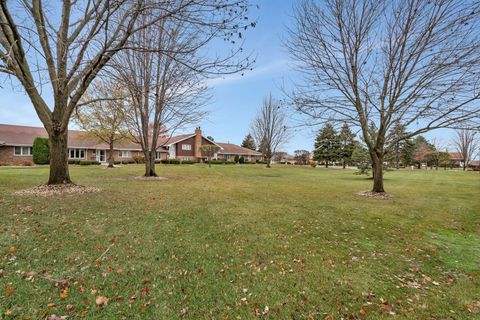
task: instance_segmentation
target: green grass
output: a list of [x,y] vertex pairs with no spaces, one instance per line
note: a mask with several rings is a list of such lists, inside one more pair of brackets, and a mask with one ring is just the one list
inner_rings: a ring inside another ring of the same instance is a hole
[[[158,173],[169,179],[160,181],[138,181],[133,178],[142,174],[142,166],[131,165],[111,170],[98,167],[71,167],[72,178],[79,184],[103,188],[101,193],[45,198],[10,195],[14,192],[47,181],[48,168],[0,168],[0,318],[35,319],[51,315],[93,319],[176,319],[182,316],[191,319],[329,319],[364,317],[370,319],[395,317],[405,319],[472,319],[480,317],[477,307],[480,303],[480,174],[472,172],[433,170],[387,172],[385,181],[386,189],[396,197],[388,201],[368,199],[357,196],[356,192],[370,189],[372,181],[356,175],[350,170],[279,166],[269,169],[258,166],[158,166]],[[99,295],[111,299],[106,306],[96,306],[95,300]]]

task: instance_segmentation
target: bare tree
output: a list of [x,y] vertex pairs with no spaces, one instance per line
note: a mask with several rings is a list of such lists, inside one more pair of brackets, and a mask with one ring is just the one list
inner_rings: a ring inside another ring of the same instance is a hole
[[[1,0],[0,5],[0,71],[16,78],[30,99],[49,136],[50,168],[49,184],[71,183],[68,167],[67,153],[68,126],[72,113],[90,84],[116,53],[125,48],[128,39],[138,31],[148,27],[160,17],[181,15],[185,10],[185,5],[188,1],[170,1],[152,2],[137,0],[101,1],[103,0],[79,1],[63,0],[60,5],[50,3],[46,4],[40,0],[9,1]],[[152,5],[156,9],[150,19],[142,24],[136,23],[139,16],[146,10],[151,10]],[[49,105],[48,100],[53,95],[53,105]]]
[[[373,192],[384,192],[383,177],[383,166],[386,152],[397,142],[434,129],[450,127],[474,127],[479,125],[480,101],[480,3],[476,1],[442,0],[396,0],[392,1],[378,0],[367,1],[347,0],[302,0],[295,10],[295,27],[289,30],[290,36],[286,44],[292,57],[298,62],[299,70],[306,81],[297,85],[295,90],[289,95],[296,110],[305,116],[307,124],[317,124],[326,121],[347,122],[352,126],[360,129],[373,164]],[[394,130],[395,125],[405,128],[406,133],[399,137]]]
[[462,155],[463,159],[463,167],[464,172],[467,168],[469,163],[473,158],[476,152],[480,147],[480,143],[477,136],[478,136],[477,132],[470,130],[458,129],[460,130],[456,130],[456,135],[452,142],[458,152]]
[[[204,106],[210,98],[204,79],[213,74],[232,73],[242,71],[250,65],[247,59],[235,59],[242,50],[233,50],[227,56],[211,58],[201,52],[212,41],[221,36],[230,39],[249,26],[240,24],[240,18],[244,21],[247,8],[244,1],[233,1],[227,0],[217,1],[211,0],[211,6],[199,6],[195,0],[182,17],[167,17],[159,21],[151,28],[145,29],[135,34],[129,41],[134,48],[138,47],[147,48],[147,50],[124,50],[115,57],[114,74],[118,81],[123,84],[128,93],[127,101],[128,109],[127,115],[129,126],[135,141],[141,145],[145,159],[145,177],[156,176],[155,167],[156,150],[162,145],[158,142],[179,129],[197,122],[205,116]],[[141,25],[148,19],[148,14],[139,19],[137,23]]]
[[272,157],[278,149],[281,146],[286,143],[289,137],[289,131],[287,127],[286,114],[282,108],[280,101],[275,99],[270,95],[264,99],[262,106],[258,109],[257,114],[252,123],[251,130],[257,144],[267,160],[267,168],[271,168],[271,163]]
[[125,93],[122,87],[118,84],[103,80],[98,80],[82,97],[81,101],[85,101],[85,105],[77,109],[73,117],[74,121],[85,131],[84,136],[92,137],[109,145],[108,168],[114,168],[114,144],[125,140],[129,137],[129,133],[127,129],[124,102],[124,97]]
[[208,160],[209,167],[211,167],[211,163],[212,157],[214,157],[216,153],[220,150],[220,147],[216,145],[212,144],[205,144],[207,145],[202,145],[200,148],[201,153],[207,157],[207,162]]

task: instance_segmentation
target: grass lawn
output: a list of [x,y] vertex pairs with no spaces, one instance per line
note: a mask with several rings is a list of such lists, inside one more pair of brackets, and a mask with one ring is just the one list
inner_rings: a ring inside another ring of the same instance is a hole
[[47,180],[49,168],[0,168],[0,319],[38,319],[52,315],[96,319],[250,319],[254,318],[287,319],[393,318],[412,319],[479,319],[480,315],[480,177],[478,172],[411,170],[386,173],[385,187],[396,198],[386,201],[358,197],[355,192],[371,189],[371,180],[353,174],[353,170],[279,166],[269,169],[258,166],[157,166],[158,173],[169,179],[158,181],[140,181],[133,178],[142,174],[143,166],[131,165],[116,169],[71,166],[71,174],[75,183],[102,188],[104,192],[47,198],[10,195],[15,191],[31,187]]

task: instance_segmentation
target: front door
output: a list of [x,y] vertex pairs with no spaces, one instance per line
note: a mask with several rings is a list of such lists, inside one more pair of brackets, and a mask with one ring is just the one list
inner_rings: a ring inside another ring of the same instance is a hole
[[96,158],[98,159],[95,159],[99,162],[105,162],[106,160],[106,150],[102,149],[101,150],[97,150]]

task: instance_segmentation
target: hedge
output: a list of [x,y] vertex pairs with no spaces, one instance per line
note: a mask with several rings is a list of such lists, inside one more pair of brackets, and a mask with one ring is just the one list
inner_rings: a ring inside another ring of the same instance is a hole
[[49,153],[48,138],[36,137],[34,140],[32,150],[32,159],[35,164],[49,164]]
[[79,163],[79,165],[100,165],[100,162],[93,160],[80,160]]

